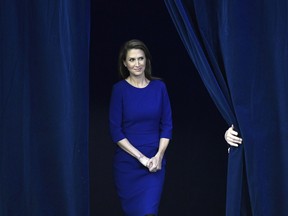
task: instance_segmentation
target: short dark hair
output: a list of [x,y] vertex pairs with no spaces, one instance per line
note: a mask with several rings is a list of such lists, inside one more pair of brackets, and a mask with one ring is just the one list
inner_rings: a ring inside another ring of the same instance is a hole
[[145,55],[146,59],[146,65],[144,73],[145,73],[145,77],[150,80],[154,79],[153,78],[151,74],[152,70],[151,65],[151,55],[147,47],[142,41],[135,39],[125,42],[124,44],[121,48],[119,53],[118,64],[120,76],[124,79],[126,79],[130,74],[128,70],[125,66],[123,62],[126,58],[127,56],[127,52],[132,49],[139,49],[143,51]]

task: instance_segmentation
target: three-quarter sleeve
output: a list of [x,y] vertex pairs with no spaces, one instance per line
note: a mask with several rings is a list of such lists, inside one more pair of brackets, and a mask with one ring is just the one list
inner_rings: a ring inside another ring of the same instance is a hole
[[166,138],[171,139],[172,137],[172,114],[170,102],[167,90],[165,85],[163,82],[162,95],[162,112],[160,124],[160,138]]
[[122,125],[123,111],[122,113],[123,105],[123,95],[120,87],[118,86],[113,86],[110,102],[109,118],[110,128],[110,132],[113,142],[116,143],[121,140],[125,138],[125,135],[123,134]]

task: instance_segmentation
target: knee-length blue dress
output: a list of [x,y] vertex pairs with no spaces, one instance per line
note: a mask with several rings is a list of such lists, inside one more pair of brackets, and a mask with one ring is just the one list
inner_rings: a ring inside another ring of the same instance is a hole
[[[113,86],[110,104],[110,130],[113,142],[117,142],[125,138],[142,153],[149,158],[155,156],[158,150],[160,138],[172,139],[172,117],[170,103],[165,83],[160,80],[153,80],[144,88],[138,88],[131,85],[126,81],[122,80]],[[117,191],[121,201],[122,207],[126,216],[143,216],[146,214],[157,214],[165,176],[165,168],[166,162],[164,157],[161,170],[155,173],[151,172],[145,167],[135,158],[117,146],[114,159],[114,174]]]

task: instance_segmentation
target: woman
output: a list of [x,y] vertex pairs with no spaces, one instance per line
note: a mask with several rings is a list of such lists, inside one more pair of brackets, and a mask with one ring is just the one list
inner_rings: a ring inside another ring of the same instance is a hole
[[172,136],[172,121],[170,103],[165,84],[160,80],[152,77],[151,72],[151,57],[148,49],[144,43],[138,40],[131,40],[126,42],[120,51],[119,58],[119,70],[120,74],[123,79],[114,85],[113,87],[110,105],[110,128],[112,139],[117,145],[114,161],[114,171],[116,186],[121,203],[126,216],[134,216],[157,215],[159,203],[165,176],[165,159],[164,155],[167,147]]

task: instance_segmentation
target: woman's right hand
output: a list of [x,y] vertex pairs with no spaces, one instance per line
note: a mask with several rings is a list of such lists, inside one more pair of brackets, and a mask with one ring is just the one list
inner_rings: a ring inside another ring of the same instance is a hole
[[[150,172],[155,172],[161,169],[162,168],[158,168],[159,166],[159,159],[155,157],[149,158],[143,155],[138,158],[138,159],[141,164],[149,169]],[[161,167],[161,163],[160,161],[160,165]],[[157,161],[156,159],[157,159],[158,159]]]
[[146,167],[149,168],[150,164],[150,159],[143,155],[141,155],[138,159],[141,164]]
[[239,144],[242,144],[242,138],[238,137],[238,132],[234,130],[234,126],[232,125],[225,133],[224,137],[227,143],[232,146],[234,147],[238,147]]

